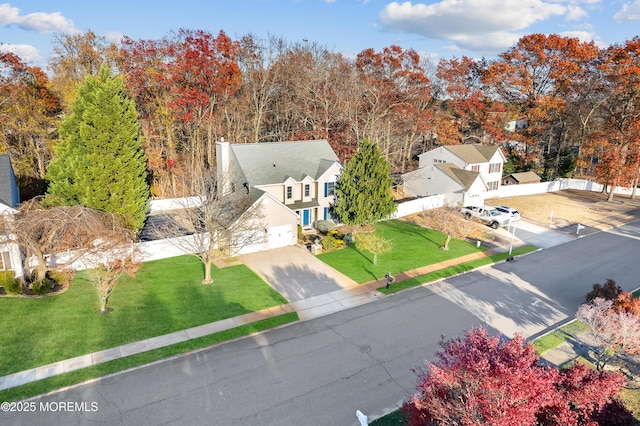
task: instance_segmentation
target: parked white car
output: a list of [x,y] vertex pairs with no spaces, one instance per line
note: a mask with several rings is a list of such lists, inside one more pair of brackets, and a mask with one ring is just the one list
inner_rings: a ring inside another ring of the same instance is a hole
[[473,217],[476,218],[496,230],[499,226],[506,227],[510,224],[511,218],[509,215],[502,213],[495,208],[490,206],[465,206],[461,210],[467,220],[469,220]]
[[516,221],[520,220],[520,215],[518,211],[517,210],[507,206],[496,206],[495,209],[502,213],[506,214],[510,216],[512,221]]

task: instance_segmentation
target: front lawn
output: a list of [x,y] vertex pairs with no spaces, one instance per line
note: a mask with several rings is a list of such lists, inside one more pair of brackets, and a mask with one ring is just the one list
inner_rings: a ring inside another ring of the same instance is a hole
[[288,302],[244,265],[212,270],[214,285],[201,285],[203,267],[199,260],[191,255],[144,263],[134,278],[124,277],[116,288],[108,305],[114,310],[106,315],[98,314],[98,301],[95,289],[85,278],[86,271],[77,273],[66,292],[55,296],[40,298],[0,298],[0,360],[0,376],[144,339],[286,303]]
[[449,251],[440,250],[445,240],[445,236],[438,232],[397,220],[382,221],[375,224],[376,233],[391,241],[393,247],[391,252],[378,255],[377,264],[373,265],[373,254],[367,251],[360,251],[357,247],[357,243],[343,249],[318,255],[318,258],[351,278],[360,284],[381,278],[388,272],[395,274],[484,250],[484,246],[479,249],[473,244],[458,240],[452,240],[449,245]]

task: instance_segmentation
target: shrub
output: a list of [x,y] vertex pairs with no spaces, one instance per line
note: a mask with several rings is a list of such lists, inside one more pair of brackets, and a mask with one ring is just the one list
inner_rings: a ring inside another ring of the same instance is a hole
[[41,295],[47,293],[51,290],[51,282],[50,280],[45,278],[46,279],[44,279],[40,281],[35,281],[31,284],[31,288],[34,294],[39,295]]
[[6,294],[18,294],[20,291],[20,280],[14,277],[14,271],[0,271],[0,286],[4,287]]
[[352,233],[347,233],[343,235],[343,240],[346,245],[350,245],[354,242]]
[[332,236],[328,235],[321,240],[321,244],[324,250],[333,249],[337,247],[338,247],[338,240]]
[[336,225],[333,221],[323,220],[318,220],[316,223],[316,227],[318,231],[324,234],[328,234],[330,232],[335,230],[336,229]]
[[60,285],[64,285],[69,283],[72,277],[72,273],[68,271],[49,271],[47,274],[48,278],[56,283]]

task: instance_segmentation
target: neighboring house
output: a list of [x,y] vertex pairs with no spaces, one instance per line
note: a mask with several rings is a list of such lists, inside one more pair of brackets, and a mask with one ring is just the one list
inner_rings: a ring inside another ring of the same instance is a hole
[[[449,198],[453,201],[468,205],[482,205],[485,198],[498,196],[502,175],[503,166],[506,159],[499,147],[474,144],[467,144],[463,145],[452,145],[439,147],[419,155],[419,170],[403,175],[405,193],[420,196],[439,194],[450,194]],[[444,179],[437,173],[445,173],[449,179]],[[468,173],[463,172],[475,172],[478,176]],[[453,182],[457,184],[453,187],[451,186]],[[451,166],[455,165],[457,169]]]
[[515,173],[505,176],[502,180],[502,184],[505,185],[528,184],[535,183],[540,183],[541,179],[535,172],[530,171],[528,172]]
[[[13,168],[8,154],[0,154],[0,220],[12,220],[11,216],[19,212],[15,209],[19,203],[19,190],[17,186]],[[13,270],[16,277],[23,277],[22,259],[19,248],[12,240],[12,235],[0,235],[0,270]]]
[[505,127],[504,127],[506,131],[513,132],[517,130],[522,130],[527,128],[527,123],[526,119],[519,119],[515,120],[511,120],[506,123]]
[[417,197],[444,194],[444,205],[454,206],[463,205],[482,205],[484,201],[484,195],[487,190],[487,186],[481,174],[476,171],[463,170],[453,163],[445,163],[428,166],[403,175],[404,184],[403,189],[406,196]]
[[334,200],[335,184],[342,168],[337,156],[326,140],[309,141],[233,144],[226,142],[216,142],[216,149],[218,184],[222,185],[224,193],[242,190],[250,191],[254,204],[261,203],[263,208],[265,227],[265,240],[243,248],[241,252],[249,252],[291,245],[297,243],[297,228],[299,224],[304,230],[313,228],[317,220],[331,220],[329,209]]
[[20,196],[10,158],[8,154],[0,154],[0,203],[12,208],[17,207],[20,201]]

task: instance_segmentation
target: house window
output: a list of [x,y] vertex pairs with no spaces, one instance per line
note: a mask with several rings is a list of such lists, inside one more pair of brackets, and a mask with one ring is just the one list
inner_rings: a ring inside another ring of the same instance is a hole
[[291,200],[293,197],[293,190],[292,186],[287,186],[286,189],[286,198],[287,200]]
[[310,197],[310,186],[309,184],[305,184],[304,187],[304,197]]
[[480,170],[480,166],[478,165],[472,165],[471,168],[472,171],[479,172]]
[[11,263],[10,255],[9,252],[1,252],[0,255],[0,270],[4,271],[7,270],[12,270]]
[[335,182],[328,182],[326,183],[325,184],[325,197],[335,195]]
[[501,163],[492,163],[491,165],[490,163],[489,172],[492,173],[497,173],[501,171]]
[[487,184],[490,191],[498,190],[498,186],[499,182],[497,181],[491,181],[493,182],[488,182]]

